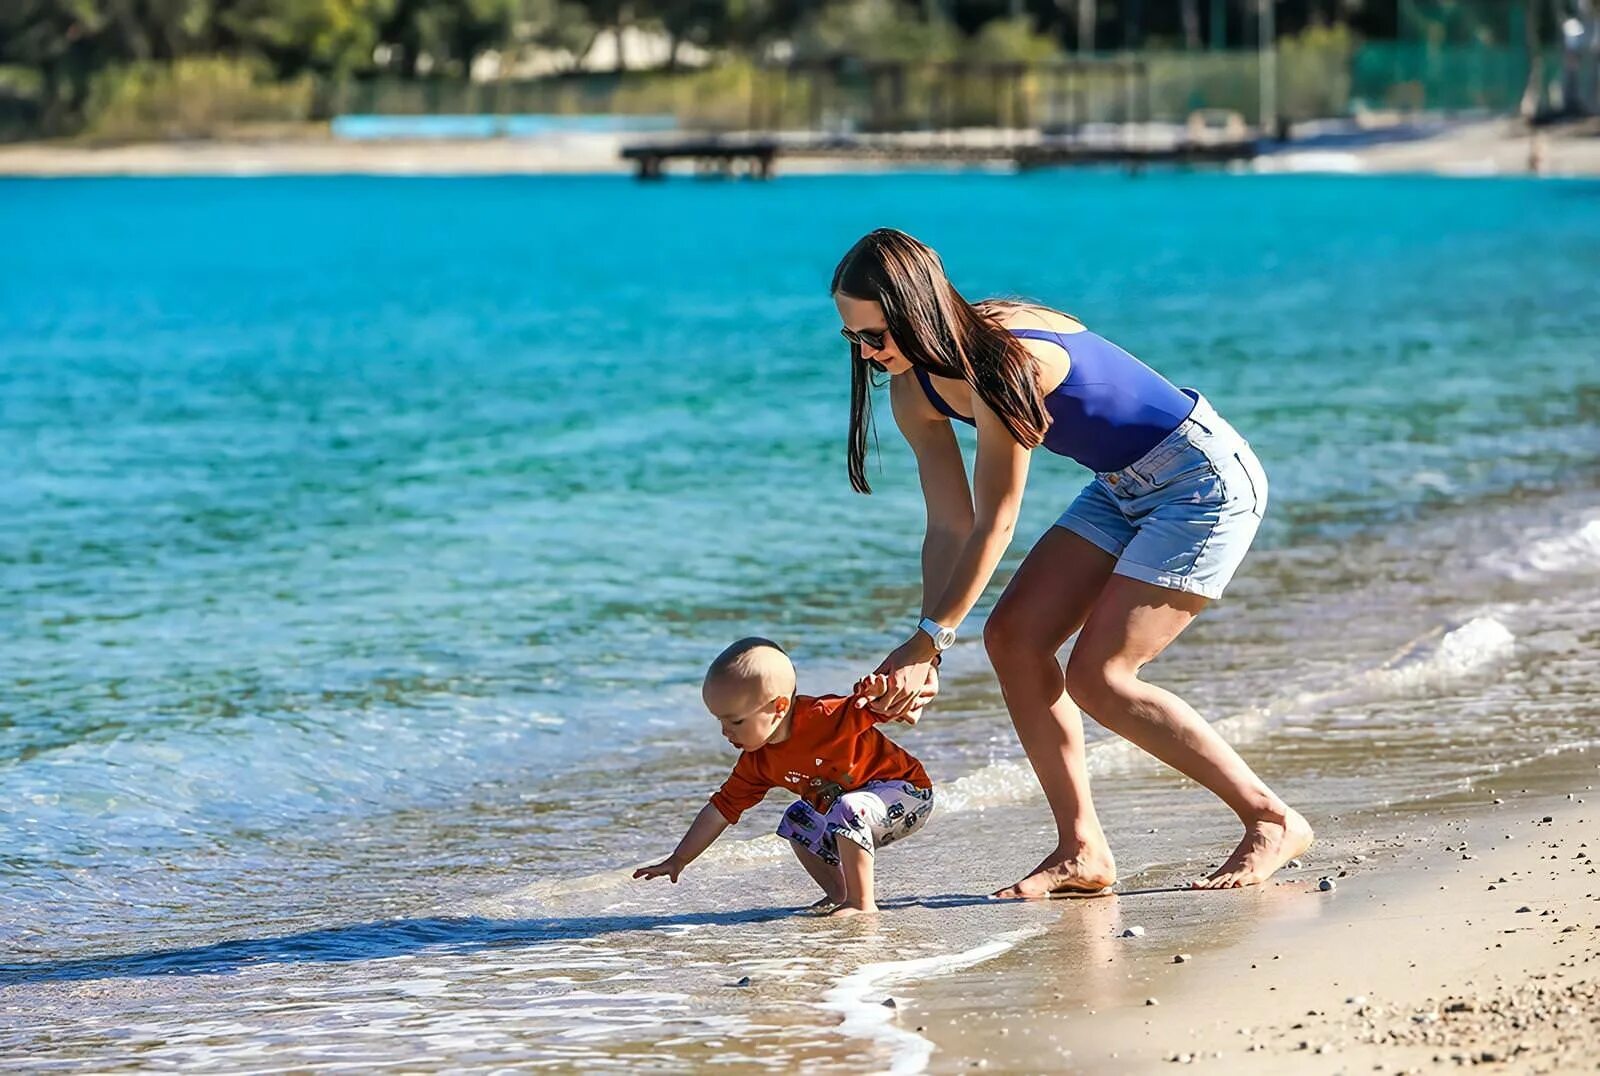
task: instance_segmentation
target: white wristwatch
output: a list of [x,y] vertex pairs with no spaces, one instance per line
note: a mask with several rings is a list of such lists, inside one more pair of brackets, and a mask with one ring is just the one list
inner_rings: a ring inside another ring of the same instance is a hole
[[923,617],[918,624],[918,628],[930,637],[936,650],[942,652],[952,646],[956,637],[955,629],[946,627],[927,617]]

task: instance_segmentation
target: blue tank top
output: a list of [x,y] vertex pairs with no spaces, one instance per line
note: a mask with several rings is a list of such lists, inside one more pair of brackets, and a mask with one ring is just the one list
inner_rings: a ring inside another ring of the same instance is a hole
[[[1050,341],[1066,350],[1071,364],[1067,378],[1043,399],[1052,421],[1042,444],[1046,449],[1072,459],[1100,474],[1119,470],[1140,459],[1179,426],[1190,415],[1196,400],[1122,348],[1091,332],[1063,333],[1040,329],[1010,329],[1017,338]],[[958,414],[935,390],[926,370],[912,367],[926,395],[940,414],[974,425],[973,418]]]

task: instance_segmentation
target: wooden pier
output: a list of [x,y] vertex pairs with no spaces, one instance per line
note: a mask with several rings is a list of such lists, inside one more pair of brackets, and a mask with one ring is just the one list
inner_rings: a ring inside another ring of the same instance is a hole
[[696,175],[729,177],[739,173],[740,168],[748,178],[769,179],[780,148],[775,138],[706,138],[665,140],[628,146],[621,151],[622,158],[636,163],[636,177],[642,180],[663,179],[667,162],[673,160],[691,160]]
[[1252,159],[1257,153],[1257,135],[1236,111],[1204,108],[1158,117],[1152,107],[1149,65],[1138,56],[1058,60],[1043,64],[834,60],[790,63],[760,70],[752,81],[744,120],[726,116],[721,134],[661,136],[624,148],[622,158],[635,162],[640,179],[661,179],[670,160],[691,160],[696,174],[770,178],[778,156],[849,163],[991,165],[1025,170],[1070,165],[1119,165],[1136,172],[1147,165],[1205,165]]
[[622,158],[635,162],[638,179],[662,179],[669,160],[692,160],[697,176],[731,176],[741,173],[760,180],[772,177],[778,157],[869,164],[933,164],[1009,166],[1019,171],[1079,165],[1111,165],[1137,171],[1148,165],[1214,165],[1254,159],[1258,145],[1253,137],[1198,138],[1184,132],[1161,137],[1117,133],[1096,138],[1056,135],[1011,138],[997,132],[960,132],[925,135],[801,136],[789,138],[667,140],[633,145],[622,149]]

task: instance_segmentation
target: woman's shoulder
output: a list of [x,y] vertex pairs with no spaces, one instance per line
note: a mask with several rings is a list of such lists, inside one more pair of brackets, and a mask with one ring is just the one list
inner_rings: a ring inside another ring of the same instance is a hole
[[891,406],[897,418],[916,418],[935,421],[946,420],[945,416],[935,407],[918,375],[921,372],[913,369],[890,379],[889,389]]
[[1069,314],[1039,305],[1017,302],[991,302],[986,312],[999,324],[1008,330],[1027,329],[1043,330],[1063,334],[1071,334],[1084,331],[1085,327],[1078,319]]
[[[1073,316],[1042,306],[1018,303],[995,304],[990,314],[1006,330],[1042,330],[1062,336],[1068,336],[1085,331],[1085,327]],[[1070,374],[1071,360],[1063,345],[1056,341],[1025,337],[1018,341],[1034,362],[1040,390],[1047,394],[1055,390]]]

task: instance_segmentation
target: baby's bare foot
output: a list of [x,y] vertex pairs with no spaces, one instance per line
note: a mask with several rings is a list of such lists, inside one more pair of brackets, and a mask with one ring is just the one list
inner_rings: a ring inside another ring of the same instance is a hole
[[875,903],[860,906],[844,903],[827,914],[829,918],[840,918],[866,914],[876,914],[879,910]]
[[1300,855],[1310,846],[1314,837],[1312,828],[1298,812],[1286,808],[1282,818],[1258,820],[1247,826],[1245,836],[1224,864],[1204,881],[1195,883],[1194,888],[1209,889],[1234,888],[1260,884],[1291,859]]
[[1116,882],[1115,864],[1109,849],[1080,848],[1068,851],[1058,847],[1025,877],[1013,885],[995,892],[993,896],[1000,899],[1037,899],[1059,894],[1100,892]]

